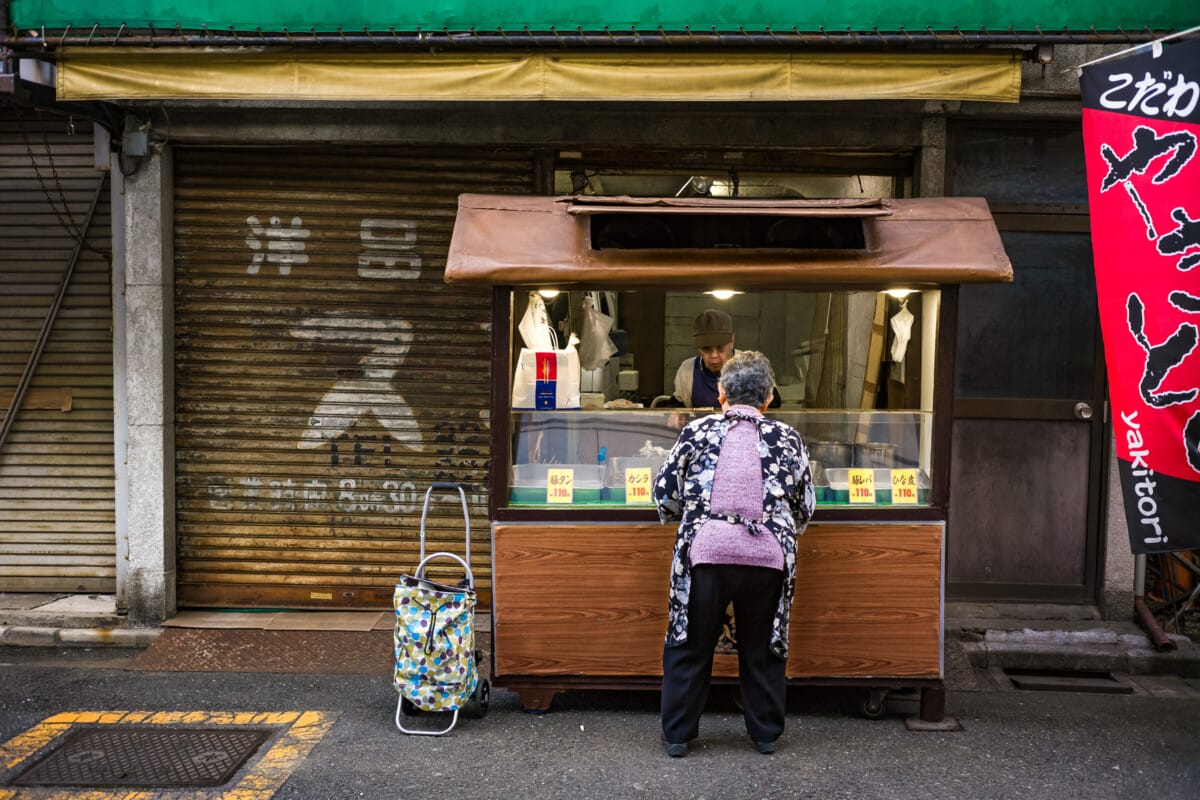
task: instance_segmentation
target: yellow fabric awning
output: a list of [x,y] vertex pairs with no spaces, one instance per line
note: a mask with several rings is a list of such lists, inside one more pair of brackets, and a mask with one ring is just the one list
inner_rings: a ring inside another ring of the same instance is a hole
[[341,51],[322,52],[311,49],[256,48],[234,49],[176,48],[149,49],[80,47],[59,50],[57,90],[59,100],[261,99],[266,100],[426,101],[447,100],[502,101],[788,101],[900,99],[944,99],[1017,102],[1020,88],[1020,54],[1014,51],[913,53],[653,51],[456,52],[430,53]]

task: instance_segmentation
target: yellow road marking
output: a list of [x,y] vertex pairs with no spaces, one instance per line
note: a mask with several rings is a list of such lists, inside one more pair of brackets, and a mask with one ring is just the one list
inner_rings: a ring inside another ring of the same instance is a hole
[[37,726],[15,737],[0,748],[0,762],[6,770],[21,762],[67,730],[70,724],[57,724],[49,721],[45,721]]
[[[220,712],[194,711],[159,712],[144,711],[91,711],[60,713],[47,718],[33,727],[0,745],[0,765],[7,771],[33,756],[76,725],[221,725],[286,727],[284,731],[234,787],[226,788],[141,791],[124,789],[100,790],[67,790],[37,794],[40,800],[269,800],[330,729],[337,715],[314,711],[261,712],[240,711]],[[15,800],[20,796],[15,789],[0,786],[0,800]]]

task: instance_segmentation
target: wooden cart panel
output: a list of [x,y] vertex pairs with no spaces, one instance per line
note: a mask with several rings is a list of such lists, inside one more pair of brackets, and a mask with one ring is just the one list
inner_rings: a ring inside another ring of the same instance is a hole
[[[666,627],[666,592],[675,527],[650,524],[530,524],[496,524],[493,533],[493,643],[496,677],[521,676],[661,677],[662,642]],[[799,541],[796,595],[791,617],[788,677],[941,677],[942,524],[813,524]],[[736,675],[736,656],[717,656],[715,675]]]

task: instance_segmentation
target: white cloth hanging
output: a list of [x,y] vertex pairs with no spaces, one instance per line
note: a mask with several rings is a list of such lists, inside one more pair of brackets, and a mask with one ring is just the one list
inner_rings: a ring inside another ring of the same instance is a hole
[[891,361],[903,362],[911,335],[914,316],[907,308],[907,298],[900,299],[900,310],[890,318],[890,324],[893,334],[893,340],[891,348]]
[[907,298],[901,298],[900,303],[900,309],[890,320],[890,326],[893,333],[893,339],[891,347],[891,360],[895,363],[890,372],[890,378],[900,383],[905,383],[905,364],[904,360],[911,335],[914,316],[907,308]]

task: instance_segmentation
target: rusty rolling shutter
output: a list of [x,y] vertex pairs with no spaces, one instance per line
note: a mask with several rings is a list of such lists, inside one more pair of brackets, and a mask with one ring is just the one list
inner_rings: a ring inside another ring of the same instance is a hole
[[[110,199],[106,174],[94,168],[92,124],[12,109],[0,114],[0,322],[0,410],[9,411],[49,314],[55,314],[23,396],[0,448],[0,591],[41,592],[114,592],[116,569],[113,430],[113,368]],[[80,250],[56,313],[55,300],[74,258],[78,232],[86,229],[86,247]],[[89,222],[89,212],[99,192],[99,200]]]
[[[525,152],[391,149],[180,150],[175,158],[176,362],[176,437],[178,592],[180,605],[379,607],[389,605],[396,576],[417,566],[422,499],[432,481],[454,481],[466,486],[472,521],[472,566],[485,601],[490,595],[490,547],[486,507],[490,374],[491,296],[487,289],[447,287],[442,280],[458,194],[482,190],[523,195],[532,191],[532,155]],[[464,526],[458,497],[441,496],[426,522],[427,550],[463,553]],[[447,560],[430,573],[449,577]]]

